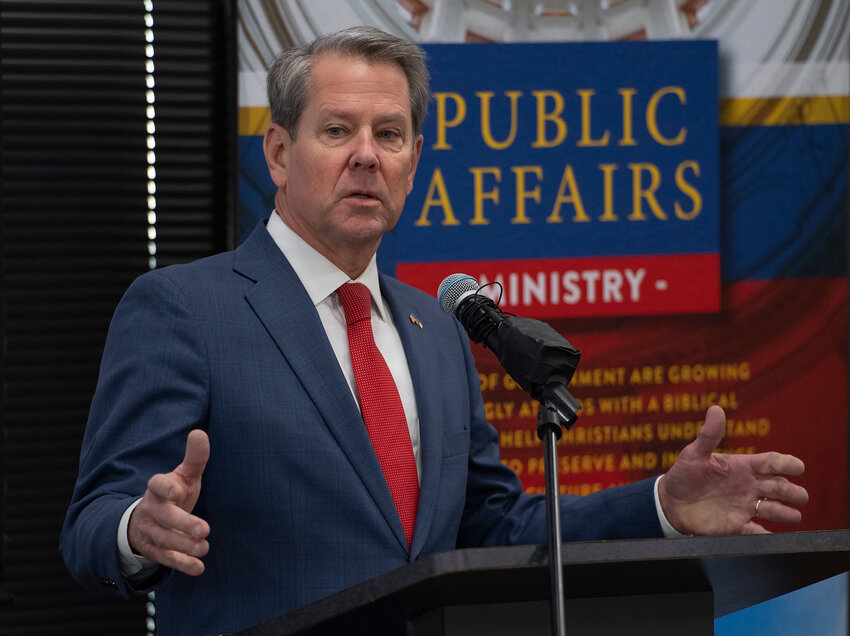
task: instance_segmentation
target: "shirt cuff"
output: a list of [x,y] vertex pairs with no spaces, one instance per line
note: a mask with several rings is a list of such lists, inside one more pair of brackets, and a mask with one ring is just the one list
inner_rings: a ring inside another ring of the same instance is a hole
[[657,515],[665,538],[674,538],[692,536],[678,532],[669,522],[663,512],[660,502],[659,494],[658,490],[661,477],[655,480],[654,489],[654,496]]
[[136,555],[132,550],[129,544],[127,533],[130,516],[137,505],[141,502],[141,497],[132,503],[123,514],[119,524],[117,535],[117,544],[119,556],[120,569],[124,577],[128,579],[139,578],[145,577],[154,572],[159,566],[159,564],[141,555]]

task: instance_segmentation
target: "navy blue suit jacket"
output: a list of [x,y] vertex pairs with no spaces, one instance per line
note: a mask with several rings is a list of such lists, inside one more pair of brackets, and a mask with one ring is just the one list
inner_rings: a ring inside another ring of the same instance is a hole
[[[262,224],[239,249],[206,259],[149,273],[134,282],[117,308],[110,328],[81,455],[80,474],[62,533],[61,549],[69,570],[84,586],[127,594],[140,592],[121,577],[115,542],[120,517],[129,504],[144,493],[150,475],[171,470],[182,460],[188,431],[198,427],[208,432],[212,449],[195,512],[212,527],[205,574],[197,578],[165,570],[152,586],[157,588],[157,626],[160,636],[234,632],[429,554],[461,547],[546,542],[544,499],[523,494],[517,477],[499,461],[497,432],[486,422],[477,374],[465,332],[453,318],[443,314],[434,298],[383,275],[380,285],[401,336],[415,388],[421,428],[421,491],[414,537],[410,550],[356,403],[338,365],[312,301]],[[563,497],[563,525],[565,540],[660,536],[650,480],[584,497]],[[422,328],[409,321],[410,313],[419,318]]]

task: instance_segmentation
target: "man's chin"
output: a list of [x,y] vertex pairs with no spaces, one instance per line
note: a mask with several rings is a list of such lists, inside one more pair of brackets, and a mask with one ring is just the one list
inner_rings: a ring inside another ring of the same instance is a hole
[[361,242],[365,244],[380,242],[381,237],[394,227],[397,219],[392,221],[384,216],[378,216],[367,214],[354,214],[347,220],[343,229],[352,242]]

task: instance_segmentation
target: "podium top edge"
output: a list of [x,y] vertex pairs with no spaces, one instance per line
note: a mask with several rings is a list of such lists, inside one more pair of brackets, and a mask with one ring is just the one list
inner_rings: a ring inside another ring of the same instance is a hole
[[[576,542],[564,543],[562,547],[563,567],[568,576],[579,573],[583,585],[590,587],[610,586],[611,578],[631,581],[630,590],[609,588],[609,592],[617,594],[706,590],[713,591],[717,617],[850,569],[850,529],[737,536],[664,538]],[[548,579],[548,548],[544,545],[511,546],[461,549],[433,554],[295,610],[266,625],[240,632],[246,636],[259,636],[300,633],[330,616],[338,616],[389,601],[396,612],[415,613],[420,610],[422,593],[448,585],[459,576],[468,582],[470,576],[484,585],[503,576]],[[647,587],[647,580],[655,580],[657,589]]]

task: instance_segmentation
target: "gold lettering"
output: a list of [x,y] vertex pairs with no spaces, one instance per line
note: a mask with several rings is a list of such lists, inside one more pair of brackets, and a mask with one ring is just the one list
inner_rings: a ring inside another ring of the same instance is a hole
[[592,89],[580,89],[576,91],[581,99],[581,111],[582,133],[581,137],[577,144],[578,147],[603,147],[608,145],[610,135],[610,131],[606,129],[601,138],[595,139],[591,139],[591,98],[597,92]]
[[512,224],[527,224],[531,222],[530,218],[527,216],[525,203],[526,199],[533,199],[536,203],[540,204],[541,190],[539,184],[530,191],[525,188],[525,178],[526,174],[531,173],[535,175],[539,182],[543,177],[542,166],[515,166],[510,169],[516,176],[516,216],[510,220]]
[[[532,144],[532,148],[549,148],[559,146],[567,136],[567,126],[561,115],[564,108],[564,100],[562,95],[555,91],[548,90],[531,92],[536,97],[537,114],[537,138]],[[551,122],[555,124],[556,130],[555,136],[550,140],[546,138],[546,122]],[[546,104],[547,98],[551,98],[554,103],[552,112],[546,112]]]
[[622,121],[623,125],[622,136],[618,143],[621,146],[633,146],[638,145],[633,136],[633,105],[632,98],[636,93],[636,89],[625,88],[617,90],[622,97]]
[[[452,146],[446,142],[446,129],[460,125],[465,118],[467,109],[465,100],[460,94],[451,92],[435,92],[434,97],[436,102],[437,128],[437,140],[431,149],[440,150],[452,149]],[[448,120],[446,116],[446,104],[449,99],[454,101],[456,110],[454,119]]]
[[429,188],[425,198],[420,216],[413,224],[418,227],[430,226],[431,222],[428,218],[428,213],[431,207],[438,206],[442,208],[444,217],[441,225],[450,226],[461,224],[453,213],[452,207],[440,168],[435,168]]
[[618,168],[618,164],[599,164],[599,168],[603,171],[603,186],[604,204],[603,213],[599,218],[600,221],[617,221],[618,217],[614,214],[613,205],[614,192],[613,179],[613,174]]
[[672,146],[684,144],[687,130],[683,125],[675,137],[671,138],[664,137],[659,130],[657,119],[657,113],[658,105],[661,99],[668,94],[672,94],[679,98],[679,102],[684,105],[686,102],[686,95],[683,89],[677,86],[668,86],[660,89],[653,94],[648,103],[646,113],[646,122],[647,128],[650,134],[657,143],[666,146]]
[[690,169],[698,179],[700,175],[700,170],[699,163],[695,161],[689,160],[683,162],[678,165],[675,173],[675,181],[680,191],[691,199],[693,203],[691,210],[687,212],[683,210],[678,201],[674,201],[674,210],[677,217],[683,220],[691,220],[698,216],[702,208],[702,197],[699,191],[691,184],[685,180],[684,171]]
[[[588,222],[591,220],[585,211],[583,204],[576,182],[574,172],[571,165],[567,164],[564,171],[552,212],[546,220],[549,223],[559,223],[563,221],[560,212],[561,205],[565,203],[572,203],[576,212],[572,221],[579,222]],[[570,194],[564,194],[568,187]]]
[[[661,208],[655,196],[655,193],[660,185],[661,178],[660,172],[656,166],[650,163],[639,162],[627,164],[633,173],[633,212],[629,215],[628,219],[633,221],[646,220],[642,207],[643,200],[647,201],[653,214],[658,218],[662,220],[667,220],[667,216]],[[643,188],[642,183],[642,173],[646,171],[650,176],[650,183],[647,188]]]
[[501,169],[497,167],[473,167],[468,170],[473,174],[474,180],[474,214],[469,225],[485,225],[489,224],[489,220],[484,217],[483,206],[484,199],[488,199],[498,205],[499,201],[499,187],[485,192],[483,189],[483,178],[484,174],[494,175],[496,183],[501,183]]
[[508,137],[503,141],[496,141],[492,134],[491,126],[490,103],[494,93],[489,91],[475,92],[479,98],[481,107],[481,129],[482,137],[487,146],[496,150],[502,150],[511,146],[515,139],[517,132],[518,108],[518,99],[523,93],[519,91],[506,91],[505,94],[510,99],[510,127]]

